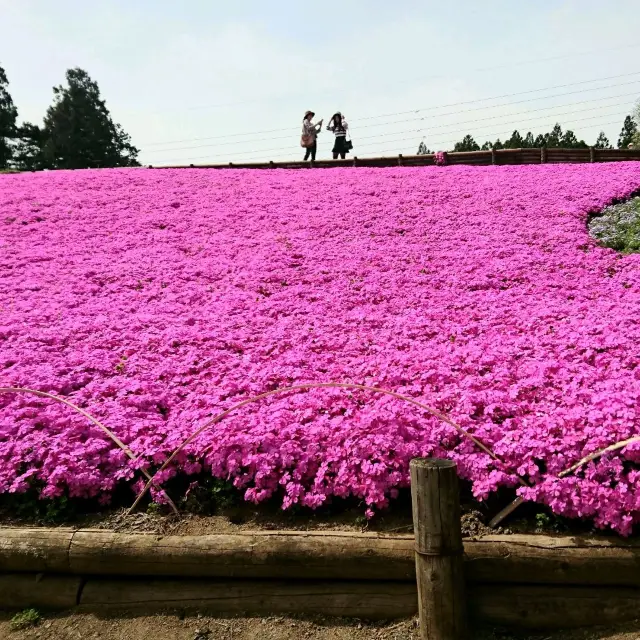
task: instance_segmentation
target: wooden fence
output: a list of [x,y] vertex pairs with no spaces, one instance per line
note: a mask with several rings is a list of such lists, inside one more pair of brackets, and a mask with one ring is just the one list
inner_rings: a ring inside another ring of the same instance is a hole
[[[627,161],[640,161],[640,149],[597,149],[593,147],[580,149],[548,148],[530,148],[446,153],[446,165],[476,165],[480,166],[497,165],[506,165],[604,162]],[[435,154],[406,156],[401,154],[397,156],[362,158],[355,157],[343,160],[318,160],[314,162],[294,161],[245,162],[239,163],[173,165],[158,167],[149,164],[149,168],[199,168],[222,169],[267,169],[271,168],[292,169],[346,167],[427,166],[435,163]]]

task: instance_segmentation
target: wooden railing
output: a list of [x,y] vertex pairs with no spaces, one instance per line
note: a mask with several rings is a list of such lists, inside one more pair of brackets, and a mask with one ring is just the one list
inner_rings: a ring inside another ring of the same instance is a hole
[[[559,163],[584,163],[597,162],[640,161],[640,149],[597,149],[592,147],[577,149],[553,148],[530,148],[446,153],[446,165],[509,165]],[[348,167],[429,166],[435,163],[433,154],[408,156],[400,154],[396,156],[360,158],[356,156],[345,160],[317,160],[313,162],[295,161],[243,162],[239,163],[174,165],[158,167],[149,164],[149,168],[199,168],[222,169],[267,169],[271,168],[290,169]]]

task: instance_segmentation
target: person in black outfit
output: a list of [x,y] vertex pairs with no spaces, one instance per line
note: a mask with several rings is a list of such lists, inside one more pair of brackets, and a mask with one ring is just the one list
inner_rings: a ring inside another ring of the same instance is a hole
[[346,139],[348,128],[347,122],[343,115],[339,112],[337,112],[332,117],[327,127],[327,130],[332,131],[335,136],[335,143],[332,151],[333,155],[333,159],[339,158],[344,159],[349,150],[349,147]]

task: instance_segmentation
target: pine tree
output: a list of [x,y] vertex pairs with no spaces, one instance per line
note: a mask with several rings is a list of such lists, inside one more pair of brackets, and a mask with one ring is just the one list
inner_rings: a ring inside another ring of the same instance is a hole
[[43,142],[43,132],[41,128],[28,122],[26,122],[17,128],[13,158],[13,164],[15,168],[24,171],[31,171],[40,170],[47,167],[44,161],[42,148]]
[[505,141],[504,146],[505,149],[517,149],[523,147],[523,139],[518,130],[514,130],[512,134],[511,138]]
[[120,125],[114,123],[104,101],[101,98],[98,86],[84,70],[77,68],[66,71],[67,87],[59,86],[54,88],[54,103],[48,110],[44,121],[43,138],[43,160],[49,167],[72,169],[106,167],[139,166],[137,159],[138,149],[131,145],[130,136],[123,131]]
[[471,135],[467,134],[462,141],[455,144],[454,148],[454,152],[465,151],[476,151],[481,150],[479,146]]
[[611,149],[613,148],[605,134],[604,131],[601,131],[595,143],[594,147],[600,149]]
[[421,141],[418,148],[417,155],[427,155],[432,153],[432,151],[428,149],[428,148],[424,142],[425,141]]
[[562,137],[560,141],[560,146],[564,148],[588,148],[588,146],[584,140],[578,140],[573,131],[567,130]]
[[9,83],[4,69],[0,65],[0,169],[5,169],[9,167],[12,156],[12,147],[10,140],[15,136],[16,128],[17,110],[8,91],[8,87]]
[[561,141],[563,137],[562,127],[557,122],[552,131],[544,136],[545,140],[545,146],[550,148],[557,147],[561,146]]
[[523,148],[535,148],[535,140],[533,134],[529,131],[526,135],[524,139],[522,144]]
[[629,144],[633,142],[634,137],[638,131],[638,126],[632,117],[628,115],[625,119],[623,125],[622,129],[619,136],[618,143],[618,148],[627,148]]

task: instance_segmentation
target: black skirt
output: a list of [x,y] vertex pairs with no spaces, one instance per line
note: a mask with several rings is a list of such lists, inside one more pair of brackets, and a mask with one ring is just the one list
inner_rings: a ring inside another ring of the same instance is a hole
[[341,153],[348,153],[349,151],[346,140],[346,136],[336,136],[334,146],[331,153],[343,154]]

